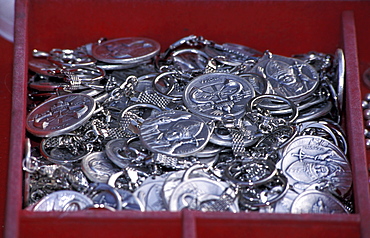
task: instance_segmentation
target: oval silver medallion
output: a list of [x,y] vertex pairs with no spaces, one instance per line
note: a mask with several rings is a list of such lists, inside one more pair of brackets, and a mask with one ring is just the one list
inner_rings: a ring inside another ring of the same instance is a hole
[[321,213],[335,214],[348,213],[348,212],[342,203],[337,199],[333,196],[329,194],[314,190],[310,190],[300,194],[294,201],[291,208],[291,212],[300,214],[303,213],[318,213],[323,214]]
[[333,144],[328,140],[315,136],[298,136],[288,146],[289,150],[285,152],[281,162],[281,168],[284,174],[287,176],[289,184],[293,186],[296,191],[302,192],[311,186],[316,184],[319,188],[324,187],[322,188],[328,187],[330,191],[339,196],[345,196],[350,190],[352,183],[352,175],[350,165],[343,153]]
[[106,152],[95,152],[90,154],[83,158],[81,165],[83,171],[88,178],[92,181],[98,183],[107,183],[111,175],[112,175],[120,171],[121,170],[112,163],[108,158],[105,153]]
[[104,62],[109,63],[133,64],[145,61],[153,57],[159,53],[160,48],[160,44],[156,41],[150,39],[139,37],[128,37],[126,38],[121,38],[109,40],[102,43],[94,46],[92,50],[92,55],[97,59]]
[[28,115],[26,123],[26,129],[35,136],[46,137],[56,136],[70,132],[79,127],[91,117],[95,109],[95,103],[93,98],[87,95],[81,94],[68,94],[51,99],[41,104],[31,111]]
[[140,129],[140,137],[142,142],[149,150],[171,156],[178,157],[185,157],[195,153],[203,149],[209,141],[210,131],[205,122],[200,118],[195,115],[182,111],[171,110],[158,113],[155,117],[151,117],[144,121]]
[[293,58],[270,54],[266,54],[261,59],[253,68],[251,72],[264,76],[269,82],[275,94],[285,97],[295,102],[299,102],[310,96],[315,91],[319,84],[319,76],[316,70],[310,65],[301,60]]
[[169,211],[180,211],[185,208],[194,210],[207,211],[223,211],[238,212],[237,199],[233,201],[226,201],[222,200],[222,196],[224,192],[228,187],[228,184],[224,182],[217,182],[209,179],[203,178],[195,178],[183,182],[175,188],[169,201]]
[[184,103],[190,111],[197,115],[208,118],[221,120],[226,115],[237,117],[241,117],[245,111],[245,106],[249,101],[249,100],[255,96],[254,88],[244,79],[232,74],[222,73],[212,73],[208,74],[204,74],[193,79],[186,87],[183,96]]
[[88,197],[80,193],[75,191],[65,190],[60,190],[62,191],[57,191],[50,194],[41,199],[35,206],[32,211],[48,212],[55,211],[75,211],[82,210],[93,205],[93,201]]

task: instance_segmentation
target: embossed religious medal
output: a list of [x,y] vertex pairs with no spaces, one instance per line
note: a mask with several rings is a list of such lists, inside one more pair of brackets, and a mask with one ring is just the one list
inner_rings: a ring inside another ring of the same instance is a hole
[[93,47],[92,51],[92,55],[97,59],[103,62],[110,63],[130,64],[134,64],[145,61],[150,59],[159,53],[160,47],[159,43],[151,39],[144,38],[140,37],[129,37],[125,38],[121,38],[109,40],[97,45]]
[[275,94],[284,97],[296,102],[300,102],[312,94],[316,89],[319,83],[319,76],[316,70],[310,65],[299,59],[286,57],[269,53],[266,53],[261,59],[253,68],[250,72],[262,75],[270,84],[274,93]]
[[291,212],[300,214],[301,213],[317,213],[321,214],[325,213],[332,214],[337,214],[348,213],[348,212],[342,203],[337,199],[333,196],[329,194],[314,190],[310,190],[300,194],[294,201],[291,208]]
[[231,116],[237,118],[242,116],[245,111],[244,109],[249,100],[255,96],[254,88],[244,79],[232,74],[222,73],[211,73],[209,74],[204,74],[193,79],[187,86],[183,95],[183,100],[188,109],[195,114],[201,116],[208,118],[220,120],[225,116]]
[[48,195],[43,198],[37,203],[33,209],[33,211],[41,212],[43,211],[47,212],[54,211],[75,211],[82,210],[93,205],[93,201],[88,197],[78,192],[69,190],[61,190],[52,193]]
[[169,211],[179,211],[185,208],[193,210],[208,211],[223,211],[238,212],[237,199],[234,200],[235,193],[234,195],[233,193],[231,198],[224,198],[223,196],[228,187],[228,184],[224,182],[217,182],[213,180],[205,178],[193,178],[195,179],[190,179],[181,183],[175,188],[171,197],[169,201]]
[[107,156],[105,152],[94,152],[84,157],[81,163],[81,167],[86,176],[92,181],[98,183],[107,183],[110,177],[115,173],[119,172],[120,170]]
[[151,117],[144,121],[140,129],[140,138],[144,144],[149,150],[171,156],[180,157],[184,157],[196,153],[204,148],[209,140],[210,135],[210,131],[208,127],[202,119],[195,115],[182,111],[171,110],[158,113],[155,117]]
[[87,95],[81,94],[68,94],[51,99],[41,104],[30,112],[27,118],[26,129],[35,136],[46,137],[56,136],[70,132],[79,127],[91,117],[95,109],[95,102],[93,98]]
[[347,194],[351,187],[352,179],[351,167],[344,154],[333,144],[327,140],[317,136],[299,136],[294,139],[287,147],[289,150],[285,152],[281,164],[281,168],[284,174],[287,176],[289,184],[297,191],[303,191],[313,185],[324,188],[328,188],[330,192],[343,197]]

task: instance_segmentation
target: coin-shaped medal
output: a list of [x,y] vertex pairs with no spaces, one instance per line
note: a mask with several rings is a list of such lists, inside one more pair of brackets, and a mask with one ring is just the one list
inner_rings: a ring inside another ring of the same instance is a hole
[[201,116],[208,118],[221,120],[225,116],[241,117],[245,111],[245,106],[255,95],[254,89],[248,81],[233,74],[221,73],[211,73],[209,74],[204,74],[195,78],[187,85],[183,95],[183,100],[188,109],[195,114]]
[[26,129],[35,136],[46,137],[56,136],[70,132],[78,128],[90,118],[95,109],[95,102],[93,98],[87,95],[81,94],[68,94],[51,99],[41,104],[30,112],[27,118]]
[[262,75],[269,82],[274,93],[272,93],[289,99],[295,102],[300,102],[311,95],[315,91],[319,84],[319,76],[316,70],[310,65],[299,59],[281,56],[279,55],[265,54],[253,68],[250,72]]
[[114,174],[120,171],[120,170],[110,159],[106,156],[105,152],[94,152],[83,158],[81,165],[83,171],[88,178],[92,181],[98,183],[107,183],[110,177]]
[[342,203],[337,199],[333,196],[329,194],[314,190],[308,190],[297,197],[294,201],[291,208],[291,213],[318,213],[323,214],[321,213],[335,214],[348,213],[348,212]]
[[195,153],[203,149],[209,141],[210,131],[206,123],[199,117],[190,113],[182,111],[171,110],[158,113],[155,117],[150,117],[142,123],[140,130],[140,137],[142,142],[149,150],[171,156],[178,157],[185,157]]
[[285,152],[281,162],[281,171],[287,176],[289,184],[292,185],[295,190],[301,192],[313,185],[329,189],[329,191],[339,196],[345,197],[349,191],[352,185],[352,174],[350,164],[342,151],[328,140],[315,136],[298,136],[285,148],[291,148]]
[[134,64],[145,61],[152,58],[159,53],[160,47],[159,43],[151,39],[144,38],[140,37],[127,37],[125,38],[121,38],[109,40],[97,45],[93,47],[92,51],[92,55],[97,59],[104,62],[109,63]]
[[82,210],[93,205],[93,201],[88,197],[80,193],[75,191],[65,190],[62,190],[51,193],[43,198],[37,203],[33,209],[33,211],[47,212],[56,211],[75,211]]

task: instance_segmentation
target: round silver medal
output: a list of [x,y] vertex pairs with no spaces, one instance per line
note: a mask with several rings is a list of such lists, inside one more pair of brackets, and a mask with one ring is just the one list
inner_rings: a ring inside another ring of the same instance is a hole
[[329,194],[314,190],[310,190],[300,194],[292,203],[291,210],[292,213],[318,213],[323,214],[321,213],[335,214],[348,213],[348,212],[342,203],[337,199],[333,196]]
[[37,73],[41,75],[48,76],[54,76],[53,72],[57,70],[58,68],[58,67],[46,59],[42,58],[31,58],[28,63],[28,66],[30,70]]
[[111,175],[112,175],[120,171],[120,169],[113,164],[107,157],[105,153],[106,152],[95,152],[90,154],[83,158],[81,165],[83,171],[88,178],[92,181],[98,183],[107,183]]
[[95,102],[92,97],[82,94],[68,94],[51,99],[39,105],[29,113],[26,123],[26,129],[35,136],[46,137],[56,136],[70,132],[79,127],[89,119],[95,110]]
[[60,190],[62,191],[57,191],[50,194],[43,198],[37,203],[33,209],[33,211],[47,212],[56,211],[75,211],[82,210],[93,205],[93,201],[88,197],[80,193],[75,191],[65,190]]
[[172,110],[158,113],[156,116],[149,118],[142,123],[140,130],[140,137],[142,142],[149,150],[171,156],[178,157],[185,157],[195,153],[203,149],[209,141],[210,134],[210,130],[204,121],[197,116],[187,112]]
[[341,151],[339,147],[334,144],[330,141],[324,138],[319,136],[309,135],[299,135],[301,136],[296,136],[293,140],[282,149],[282,154],[281,152],[282,157],[285,157],[289,151],[300,146],[320,146],[329,149],[333,150],[337,153],[346,161],[348,161],[344,153]]
[[186,170],[182,170],[174,172],[169,173],[169,174],[165,180],[162,187],[162,196],[164,201],[168,209],[168,205],[173,192],[182,182],[190,180],[190,179],[199,178],[211,179],[209,175],[202,170],[198,170],[203,167],[201,167],[201,166],[194,165],[194,166]]
[[312,185],[317,185],[318,188],[327,188],[332,192],[340,196],[345,196],[351,188],[352,182],[352,178],[351,167],[344,154],[333,144],[329,141],[320,137],[314,136],[299,136],[294,139],[287,147],[289,150],[285,152],[281,162],[281,168],[284,174],[287,176],[289,184],[293,186],[296,191],[302,192]]
[[93,46],[92,51],[92,55],[97,59],[104,62],[109,63],[134,64],[145,61],[152,58],[159,53],[160,48],[160,44],[154,40],[140,37],[128,37],[126,38],[121,38],[109,40]]
[[224,182],[218,182],[205,178],[195,178],[183,182],[175,188],[169,201],[169,211],[180,211],[185,208],[194,210],[207,211],[225,211],[238,212],[237,200],[232,201],[226,200],[222,200],[222,196],[224,192],[228,187],[228,184]]
[[319,76],[316,70],[310,65],[301,60],[277,55],[275,55],[271,54],[265,54],[257,64],[253,68],[251,72],[264,76],[269,82],[274,93],[280,96],[285,97],[295,102],[299,102],[310,96],[315,91],[319,84]]
[[245,111],[245,106],[249,101],[249,100],[255,96],[254,88],[244,79],[232,74],[222,73],[212,73],[208,74],[204,74],[193,79],[186,87],[183,96],[184,103],[190,111],[197,115],[208,118],[221,120],[226,115],[236,117],[241,117]]

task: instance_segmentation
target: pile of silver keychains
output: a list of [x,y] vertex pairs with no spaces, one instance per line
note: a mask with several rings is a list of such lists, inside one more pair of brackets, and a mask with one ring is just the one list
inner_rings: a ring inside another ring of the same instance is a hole
[[190,35],[175,42],[162,52],[159,43],[151,39],[140,37],[129,37],[108,40],[104,39],[73,49],[53,49],[49,52],[34,50],[29,65],[30,72],[27,126],[27,152],[22,164],[25,175],[25,208],[34,211],[72,211],[96,208],[113,210],[164,211],[179,211],[183,209],[229,212],[300,213],[353,213],[351,164],[347,157],[347,145],[344,133],[340,126],[343,107],[344,73],[344,57],[341,48],[333,55],[314,52],[288,57],[267,52],[263,53],[242,45],[229,43],[219,44],[199,36]]

